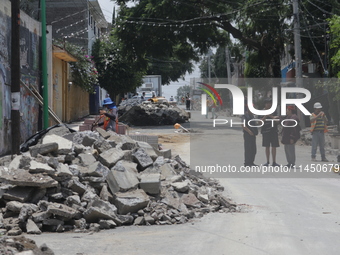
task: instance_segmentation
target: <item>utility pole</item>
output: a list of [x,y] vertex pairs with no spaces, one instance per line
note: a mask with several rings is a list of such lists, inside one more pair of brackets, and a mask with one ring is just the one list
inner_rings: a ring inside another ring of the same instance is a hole
[[12,27],[11,32],[11,99],[12,103],[11,110],[11,133],[12,145],[11,152],[12,150],[12,155],[20,153],[20,144],[21,140],[20,125],[20,75],[20,38],[20,0],[11,0],[11,23]]
[[47,71],[48,73],[47,66],[47,49],[46,28],[46,2],[45,0],[41,0],[41,19],[42,39],[41,43],[42,55],[42,74],[43,94],[43,128],[46,129],[49,127],[49,122],[48,103],[48,82]]
[[[230,66],[230,60],[229,56],[230,56],[228,47],[227,45],[225,49],[226,51],[226,58],[227,72],[228,80],[228,84],[232,84],[232,80]],[[232,109],[232,96],[230,92],[229,91],[229,95],[230,109]]]
[[[300,0],[293,0],[293,7],[294,27],[294,41],[295,61],[295,67],[296,83],[296,87],[303,87],[302,75],[301,44],[300,29],[299,10],[298,1]],[[300,121],[301,128],[305,128],[305,125],[304,116],[301,111],[297,110],[297,114]]]
[[232,84],[231,73],[230,65],[229,50],[227,45],[226,48],[226,60],[227,70],[228,84]]
[[211,81],[211,56],[209,51],[208,56],[208,82],[210,85]]
[[293,0],[293,7],[294,27],[294,40],[295,60],[295,66],[296,82],[296,86],[299,87],[303,87],[302,84],[302,75],[301,46],[300,29],[299,10],[298,4],[298,0]]

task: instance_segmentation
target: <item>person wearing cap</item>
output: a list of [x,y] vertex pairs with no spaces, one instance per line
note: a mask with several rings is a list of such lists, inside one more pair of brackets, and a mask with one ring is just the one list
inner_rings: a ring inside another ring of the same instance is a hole
[[116,127],[117,109],[116,104],[108,97],[103,100],[103,107],[107,108],[105,109],[101,109],[100,112],[101,117],[103,120],[103,122],[98,125],[103,125],[104,130],[109,131],[109,130],[114,131],[116,131]]
[[[272,162],[272,166],[280,166],[280,165],[276,163],[276,148],[279,147],[279,142],[278,133],[277,122],[272,121],[268,121],[270,120],[279,118],[274,114],[263,116],[261,119],[264,123],[262,127],[261,126],[262,142],[262,146],[265,147],[265,151],[267,162],[262,166],[269,166],[270,162],[270,148],[271,146]],[[264,110],[267,110],[271,108],[272,104],[272,99],[270,98],[266,98],[265,101],[265,105]]]
[[301,129],[299,125],[299,120],[296,114],[296,110],[294,106],[287,106],[286,112],[286,116],[280,120],[286,120],[284,125],[282,129],[282,137],[281,141],[284,146],[286,158],[288,163],[286,167],[290,168],[295,167],[296,156],[295,151],[295,145],[298,139],[300,139],[300,131]]
[[325,155],[325,148],[324,150],[325,138],[324,133],[328,132],[327,126],[328,122],[328,120],[325,114],[322,110],[322,106],[321,103],[317,102],[314,105],[314,111],[310,117],[311,128],[312,138],[312,146],[311,155],[312,161],[316,161],[316,156],[317,148],[319,145],[321,156],[321,161],[325,162],[329,162],[328,161]]

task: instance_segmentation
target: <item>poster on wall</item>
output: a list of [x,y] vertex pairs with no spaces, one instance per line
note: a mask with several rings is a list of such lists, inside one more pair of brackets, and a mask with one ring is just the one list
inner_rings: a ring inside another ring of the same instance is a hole
[[15,92],[11,94],[12,110],[20,110],[20,92]]

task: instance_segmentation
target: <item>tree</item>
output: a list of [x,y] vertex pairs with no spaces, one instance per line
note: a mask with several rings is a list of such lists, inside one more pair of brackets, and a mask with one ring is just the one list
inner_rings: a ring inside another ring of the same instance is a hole
[[157,58],[166,57],[176,57],[182,62],[197,61],[200,54],[206,53],[209,47],[224,46],[229,39],[229,33],[250,50],[259,52],[261,63],[266,71],[265,77],[281,77],[280,57],[284,48],[284,39],[282,35],[284,29],[288,28],[287,18],[291,16],[291,6],[287,0],[283,1],[274,0],[268,1],[243,0],[239,1],[202,1],[194,0],[174,2],[170,0],[156,1],[151,0],[135,1],[136,5],[131,7],[126,6],[127,0],[116,0],[121,6],[118,23],[120,27],[116,34],[123,41],[127,52],[134,52],[132,57],[137,58],[145,55]]
[[126,58],[121,52],[121,45],[119,41],[116,41],[114,37],[112,36],[98,40],[94,43],[92,51],[94,56],[93,60],[95,61],[98,72],[98,78],[100,86],[108,91],[108,93],[112,96],[118,95],[122,93],[132,92],[135,91],[136,87],[142,84],[142,78],[145,73],[141,70],[137,64],[137,62],[133,62]]

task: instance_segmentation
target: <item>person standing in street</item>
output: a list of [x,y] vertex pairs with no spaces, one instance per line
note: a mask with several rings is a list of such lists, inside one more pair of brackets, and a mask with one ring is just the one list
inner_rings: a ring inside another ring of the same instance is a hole
[[[265,151],[267,162],[262,166],[269,166],[270,162],[270,149],[271,147],[272,161],[272,166],[280,166],[280,165],[276,163],[276,148],[279,147],[279,142],[278,133],[277,122],[271,121],[269,121],[277,118],[279,117],[272,115],[267,115],[262,117],[261,119],[264,123],[262,127],[261,126],[262,142],[262,146],[265,147]],[[270,98],[266,98],[265,101],[265,106],[264,110],[267,110],[271,108],[272,104],[272,99]]]
[[328,120],[325,114],[322,110],[322,106],[321,103],[317,102],[314,105],[314,111],[310,117],[311,128],[312,138],[312,146],[311,155],[312,161],[316,161],[316,156],[317,148],[319,145],[321,156],[321,161],[325,162],[329,162],[328,161],[325,155],[325,151],[324,147],[325,143],[325,133],[328,132],[327,126],[328,122]]
[[300,129],[299,120],[296,114],[296,110],[294,106],[287,106],[286,112],[286,116],[283,118],[281,118],[281,121],[286,119],[285,124],[283,127],[282,132],[282,141],[281,139],[282,144],[284,144],[285,153],[288,164],[286,166],[289,168],[295,167],[296,156],[295,151],[295,145],[297,141],[300,137]]
[[189,93],[187,93],[186,98],[186,110],[190,110],[191,99],[189,95]]
[[[257,127],[251,127],[248,122],[253,119],[254,119],[254,115],[250,112],[247,105],[245,105],[245,113],[242,117],[242,122],[246,123],[243,127],[244,147],[244,156],[245,160],[244,162],[244,166],[257,166],[254,162],[257,150],[256,147],[256,135],[258,134],[258,130]],[[255,126],[255,123],[251,124]]]

